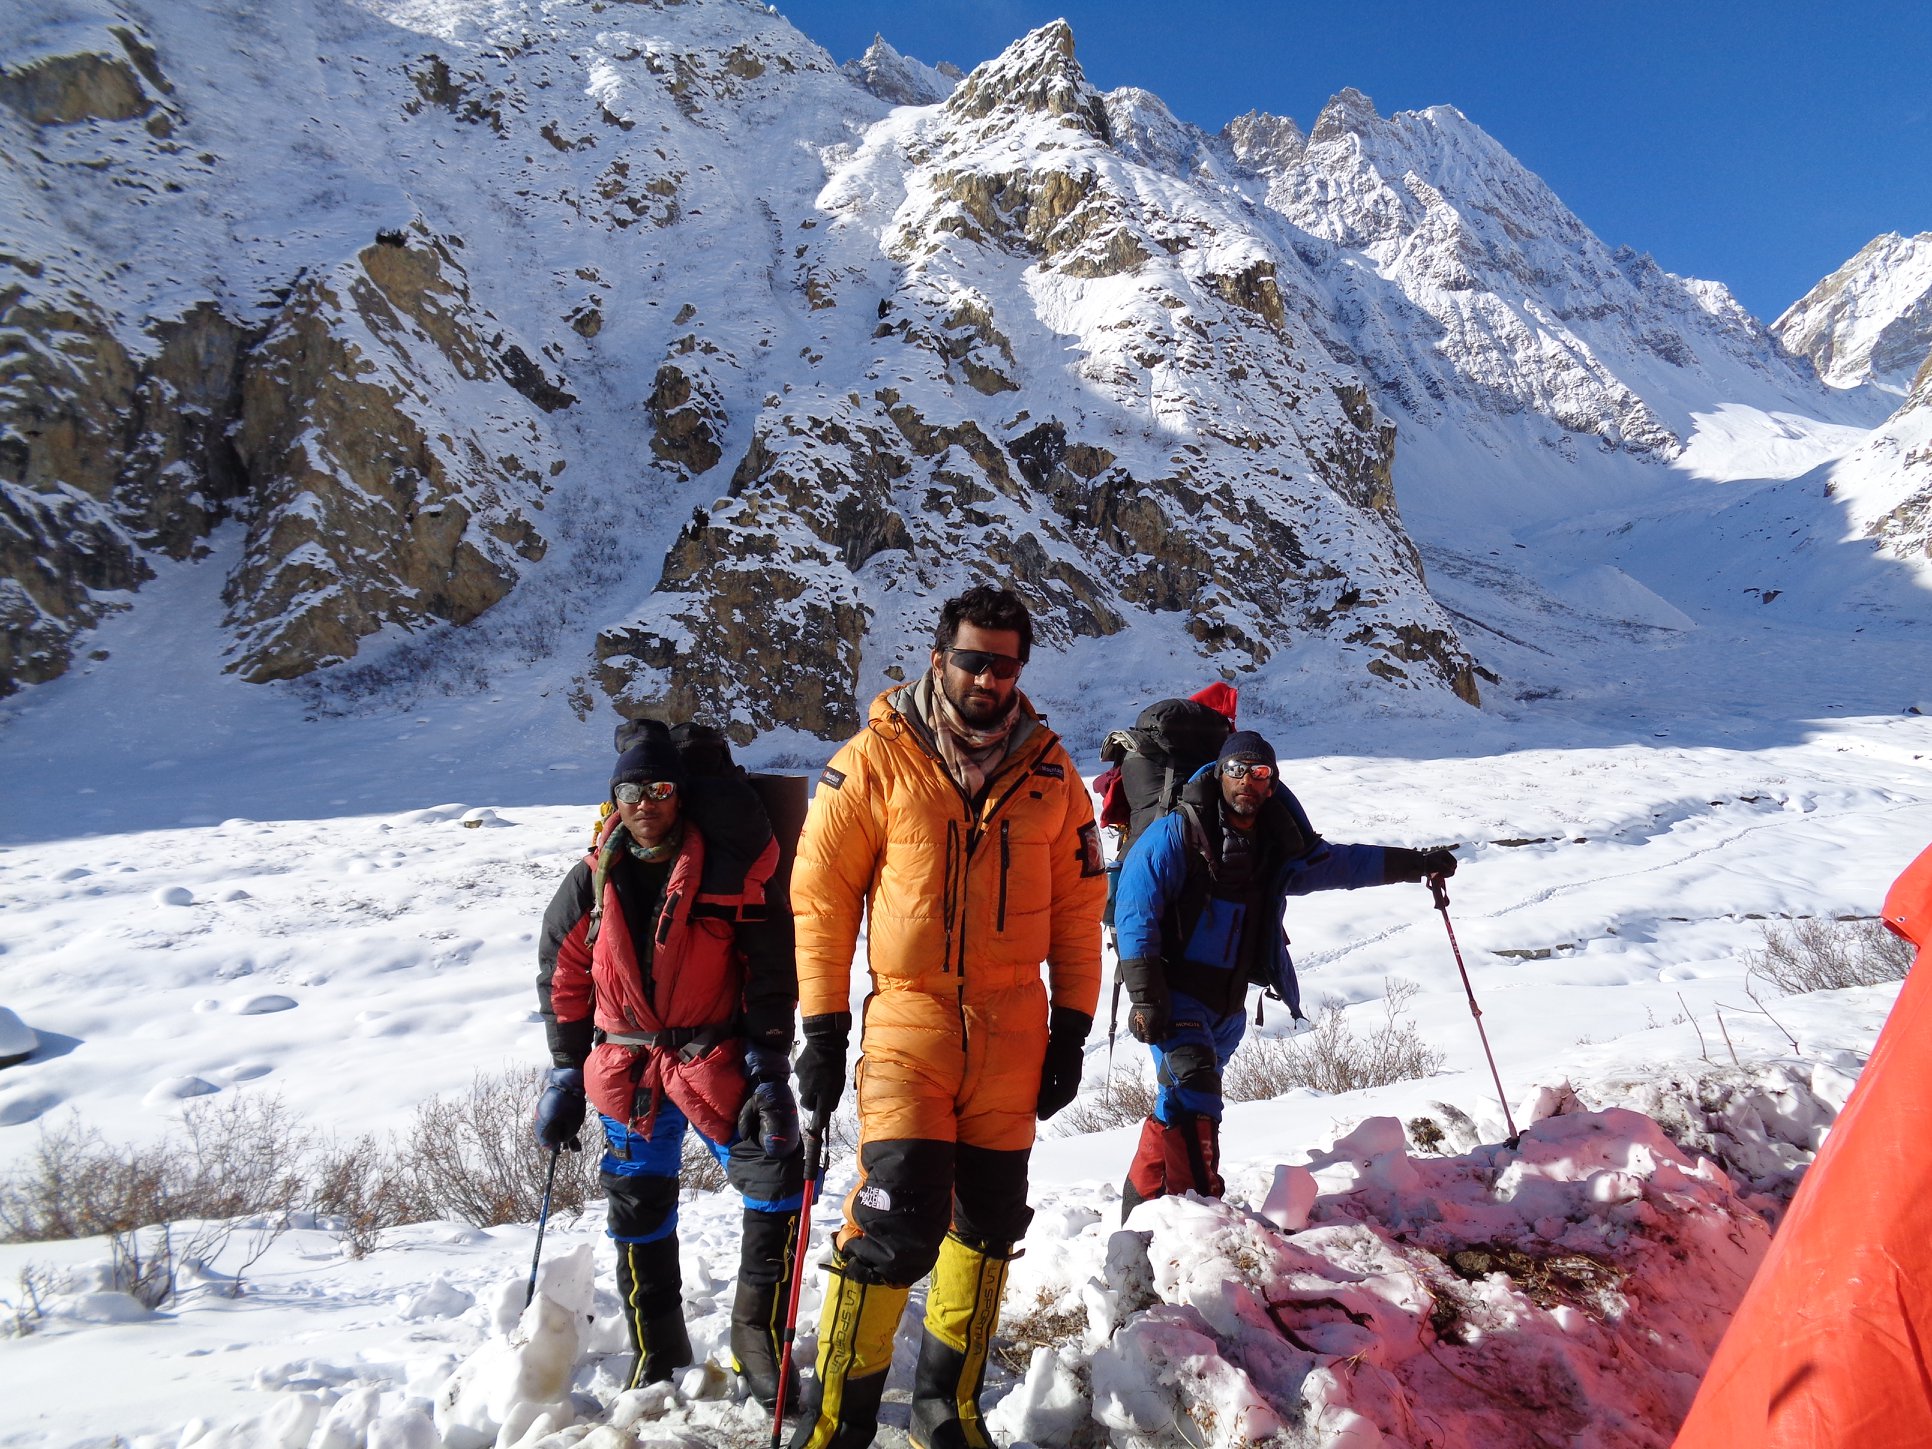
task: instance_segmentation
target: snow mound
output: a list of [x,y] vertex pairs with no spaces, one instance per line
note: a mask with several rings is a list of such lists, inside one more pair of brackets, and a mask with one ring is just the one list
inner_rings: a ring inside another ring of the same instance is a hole
[[[1734,1303],[1768,1244],[1771,1231],[1713,1162],[1684,1154],[1649,1117],[1618,1108],[1549,1116],[1527,1128],[1515,1149],[1492,1144],[1452,1158],[1412,1154],[1396,1118],[1372,1118],[1276,1184],[1312,1179],[1318,1188],[1302,1231],[1290,1232],[1235,1202],[1169,1196],[1138,1206],[1124,1230],[1096,1222],[1051,1253],[1016,1262],[1008,1303],[1015,1338],[1040,1333],[1023,1381],[992,1414],[998,1430],[1041,1445],[1067,1443],[1089,1416],[1123,1445],[1187,1442],[1233,1446],[1283,1434],[1293,1443],[1527,1446],[1591,1431],[1601,1443],[1657,1443],[1654,1426],[1678,1423]],[[1025,1302],[1041,1305],[1030,1317],[1011,1311]]]
[[1650,589],[1613,565],[1599,564],[1579,571],[1553,584],[1549,591],[1580,610],[1650,627],[1687,631],[1697,627],[1694,620]]
[[0,1066],[11,1065],[26,1059],[39,1047],[39,1036],[10,1009],[0,1006]]
[[577,1360],[585,1349],[592,1308],[595,1267],[591,1246],[585,1243],[543,1264],[536,1293],[509,1333],[491,1337],[457,1369],[436,1397],[435,1420],[446,1449],[487,1449],[491,1444],[516,1444],[547,1419],[549,1432],[572,1424],[571,1388]]

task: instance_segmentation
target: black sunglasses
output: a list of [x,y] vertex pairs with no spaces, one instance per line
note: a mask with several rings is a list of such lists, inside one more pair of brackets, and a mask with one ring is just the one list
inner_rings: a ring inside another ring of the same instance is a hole
[[1001,680],[1012,679],[1019,674],[1023,666],[1022,661],[1015,657],[986,651],[949,648],[947,652],[952,664],[966,673],[975,676],[988,673]]

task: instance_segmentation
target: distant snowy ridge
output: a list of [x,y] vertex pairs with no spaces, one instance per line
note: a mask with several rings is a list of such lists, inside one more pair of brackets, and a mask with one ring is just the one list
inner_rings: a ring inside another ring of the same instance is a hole
[[1932,354],[1932,231],[1909,237],[1889,232],[1874,239],[1787,310],[1771,326],[1772,333],[1792,352],[1811,359],[1824,381],[1844,389],[1871,382],[1895,394],[1904,394]]
[[845,63],[841,70],[878,98],[894,104],[911,105],[930,105],[943,101],[962,77],[962,73],[948,62],[933,68],[900,53],[881,36],[875,35],[874,41],[862,57]]

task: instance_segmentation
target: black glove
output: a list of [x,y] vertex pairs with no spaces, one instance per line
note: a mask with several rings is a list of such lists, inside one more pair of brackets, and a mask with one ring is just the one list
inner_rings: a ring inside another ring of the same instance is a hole
[[554,1067],[546,1074],[543,1088],[535,1108],[533,1126],[540,1144],[546,1148],[567,1147],[574,1151],[581,1148],[579,1133],[586,1116],[586,1099],[582,1069],[575,1067]]
[[1170,1001],[1163,961],[1159,958],[1135,958],[1120,962],[1119,977],[1130,998],[1128,1028],[1131,1035],[1143,1044],[1157,1042],[1166,1035],[1170,1014]]
[[803,1022],[804,1045],[795,1064],[799,1103],[820,1121],[829,1118],[835,1109],[847,1079],[846,1059],[851,1025],[851,1014],[846,1011],[806,1017]]
[[785,1158],[797,1149],[800,1137],[799,1111],[789,1083],[789,1059],[785,1053],[767,1046],[752,1044],[745,1049],[745,1060],[750,1086],[737,1123],[739,1138],[756,1140],[768,1158]]
[[1384,884],[1420,882],[1431,876],[1454,876],[1458,864],[1457,858],[1450,849],[1440,847],[1421,851],[1393,846],[1384,848]]
[[1079,1090],[1084,1062],[1084,1044],[1092,1025],[1092,1015],[1069,1008],[1054,1005],[1050,1014],[1049,1040],[1045,1052],[1036,1109],[1038,1118],[1045,1120],[1073,1101]]

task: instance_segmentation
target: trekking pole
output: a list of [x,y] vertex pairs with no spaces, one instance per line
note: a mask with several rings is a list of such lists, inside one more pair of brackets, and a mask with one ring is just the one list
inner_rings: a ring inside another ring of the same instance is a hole
[[782,1437],[788,1381],[790,1376],[797,1320],[804,1278],[811,1216],[819,1178],[823,1170],[823,1139],[827,1124],[827,1114],[814,1114],[804,1133],[806,1151],[805,1176],[796,1243],[791,1287],[787,1307],[775,1400],[771,1449],[779,1449]]
[[561,1145],[552,1145],[546,1180],[537,1227],[535,1246],[526,1294],[525,1309],[533,1300],[536,1288],[543,1237],[551,1205],[552,1193]]
[[1482,1013],[1475,996],[1448,913],[1449,901],[1445,876],[1434,874],[1427,878],[1436,909],[1441,913],[1471,1010],[1487,1058],[1503,1112],[1508,1133],[1507,1145],[1514,1147],[1519,1138],[1481,1018]]

